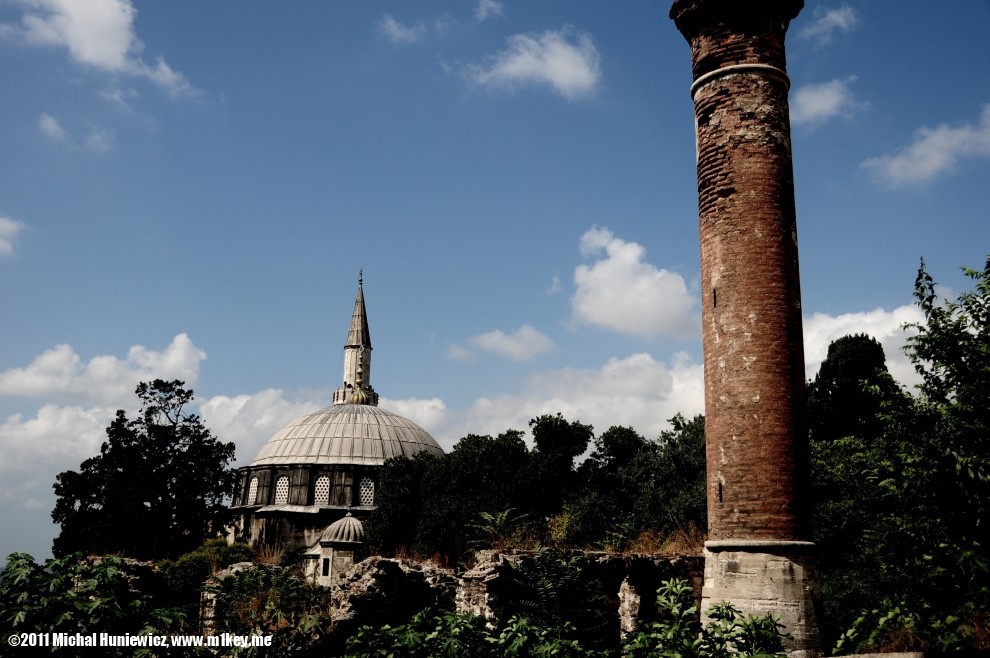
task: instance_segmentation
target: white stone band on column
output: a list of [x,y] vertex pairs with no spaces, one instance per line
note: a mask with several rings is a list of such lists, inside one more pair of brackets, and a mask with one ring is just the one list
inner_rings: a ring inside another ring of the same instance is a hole
[[725,539],[723,540],[710,540],[705,542],[704,547],[712,552],[737,551],[756,553],[772,553],[773,549],[798,551],[815,549],[815,543],[810,541],[790,540],[748,539]]
[[695,80],[690,89],[692,100],[694,100],[697,92],[700,88],[717,79],[727,75],[741,73],[761,73],[769,77],[774,78],[783,83],[788,91],[790,86],[790,81],[785,71],[774,66],[765,64],[751,63],[747,64],[741,64],[731,65],[719,68],[704,74]]

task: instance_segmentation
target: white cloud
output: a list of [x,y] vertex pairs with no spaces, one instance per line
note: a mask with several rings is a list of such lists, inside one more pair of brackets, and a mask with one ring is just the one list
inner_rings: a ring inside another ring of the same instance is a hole
[[560,412],[569,420],[592,424],[598,434],[614,425],[630,425],[646,437],[655,438],[669,425],[665,422],[679,412],[689,417],[703,412],[702,365],[693,362],[683,353],[675,354],[672,366],[656,360],[649,354],[639,353],[623,358],[613,358],[598,369],[564,369],[533,374],[520,393],[479,399],[455,421],[437,430],[436,438],[446,447],[468,433],[495,435],[509,429],[527,430],[530,419],[543,414]]
[[583,256],[599,258],[590,265],[582,264],[576,268],[574,276],[576,291],[572,299],[572,307],[575,320],[625,333],[649,337],[664,335],[683,337],[694,335],[698,332],[698,318],[695,312],[695,301],[681,275],[657,267],[645,261],[646,251],[641,245],[615,237],[608,228],[594,227],[581,236],[580,247]]
[[41,131],[51,140],[57,142],[61,142],[66,139],[67,133],[58,120],[47,113],[44,113],[39,116],[38,124]]
[[790,112],[791,121],[797,125],[809,125],[814,127],[836,116],[848,115],[856,110],[867,106],[867,104],[856,100],[849,88],[849,84],[856,80],[855,76],[844,79],[836,79],[822,83],[805,85],[795,90],[791,95]]
[[137,13],[130,0],[31,0],[26,3],[30,10],[22,17],[20,32],[29,44],[65,47],[74,61],[111,73],[144,77],[165,89],[172,96],[195,95],[196,91],[181,73],[174,71],[160,56],[152,67],[140,57],[144,46],[134,32],[134,21]]
[[420,399],[416,398],[398,399],[383,398],[379,402],[380,407],[398,414],[411,420],[433,435],[433,428],[442,427],[448,418],[448,411],[444,402],[438,398]]
[[[109,407],[84,408],[77,406],[62,407],[52,404],[46,404],[39,409],[34,417],[25,419],[20,413],[9,416],[0,426],[0,451],[5,456],[0,462],[0,472],[23,474],[43,468],[63,470],[70,468],[76,469],[81,461],[98,453],[100,445],[106,438],[105,431],[116,410]],[[49,485],[54,479],[54,471],[49,480]]]
[[249,463],[268,439],[294,419],[329,405],[329,394],[315,392],[303,393],[296,399],[287,399],[281,389],[266,389],[256,393],[231,396],[221,395],[213,396],[200,404],[200,413],[206,426],[223,441],[233,441],[236,445],[237,464],[242,465]]
[[426,26],[421,22],[410,25],[406,25],[401,23],[390,14],[385,14],[378,24],[379,31],[387,37],[392,43],[399,44],[409,44],[414,43],[422,39],[426,32]]
[[553,349],[555,344],[548,336],[540,332],[528,324],[524,324],[513,333],[507,334],[499,330],[493,331],[470,338],[470,343],[483,350],[508,357],[515,361],[523,361],[530,360]]
[[909,335],[902,327],[909,323],[923,323],[925,317],[916,305],[905,305],[889,311],[879,308],[871,311],[850,313],[834,316],[816,313],[804,319],[804,341],[806,372],[807,379],[813,379],[826,356],[829,344],[842,336],[864,333],[871,336],[880,342],[884,350],[888,368],[894,378],[904,386],[913,386],[920,381],[912,365],[902,349]]
[[859,19],[852,7],[843,4],[841,7],[832,9],[816,8],[813,21],[800,31],[801,37],[817,40],[819,46],[828,44],[836,33],[843,33],[850,32],[858,26]]
[[502,15],[504,8],[502,3],[497,0],[479,0],[476,6],[475,13],[475,18],[479,21],[483,21],[489,18]]
[[8,217],[0,216],[0,258],[12,255],[14,250],[14,243],[18,235],[25,227],[24,223]]
[[491,88],[512,90],[523,85],[547,85],[564,97],[572,100],[593,95],[602,83],[601,58],[590,36],[569,26],[558,30],[548,30],[539,35],[527,34],[514,35],[508,38],[506,49],[488,58],[483,63],[465,67],[464,72],[467,79],[478,85]]
[[42,353],[24,368],[13,368],[0,373],[0,396],[18,396],[40,398],[64,398],[86,401],[99,404],[129,406],[137,383],[157,378],[166,379],[180,379],[193,387],[198,379],[200,363],[206,358],[206,353],[194,345],[186,333],[176,335],[164,351],[155,351],[139,345],[131,347],[124,359],[109,355],[95,356],[86,364],[68,344],[59,345]]
[[943,123],[935,128],[922,127],[915,132],[913,142],[895,154],[868,159],[860,166],[869,171],[880,181],[891,186],[927,182],[941,175],[955,170],[960,160],[967,158],[990,157],[990,103],[983,107],[977,126],[967,123],[953,127]]

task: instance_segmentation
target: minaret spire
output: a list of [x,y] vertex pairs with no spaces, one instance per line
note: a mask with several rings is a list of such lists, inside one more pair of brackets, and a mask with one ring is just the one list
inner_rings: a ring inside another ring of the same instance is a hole
[[333,393],[333,404],[364,404],[377,405],[379,397],[371,385],[371,353],[372,347],[363,291],[363,268],[359,273],[357,294],[350,324],[344,347],[344,370],[343,385]]

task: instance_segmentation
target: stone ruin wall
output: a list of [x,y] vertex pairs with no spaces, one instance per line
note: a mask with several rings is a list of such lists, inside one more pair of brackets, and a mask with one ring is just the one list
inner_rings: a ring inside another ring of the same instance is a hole
[[[459,577],[450,570],[404,560],[373,556],[353,566],[332,588],[332,608],[327,612],[334,624],[334,636],[341,642],[363,624],[400,624],[424,608],[433,607],[482,616],[495,623],[498,610],[507,599],[510,574],[535,553],[524,551],[479,551],[476,565]],[[606,607],[617,634],[633,632],[639,622],[649,622],[658,619],[655,593],[663,581],[676,578],[687,580],[694,590],[696,602],[700,605],[703,580],[704,558],[700,556],[629,555],[573,551],[554,551],[555,555],[565,557],[586,556],[589,576],[600,587]],[[214,596],[205,591],[201,598],[201,631],[204,636],[214,633]],[[241,562],[218,574],[215,578],[222,579],[245,569],[265,567]]]
[[[672,579],[688,580],[694,590],[696,602],[700,609],[703,580],[704,560],[703,556],[672,556],[625,554],[573,551],[555,551],[554,554],[566,558],[581,556],[587,559],[587,571],[599,587],[609,615],[615,622],[617,631],[624,634],[635,631],[639,621],[648,622],[657,620],[656,594],[661,582]],[[459,578],[455,601],[455,610],[487,618],[494,623],[502,601],[512,596],[507,587],[510,572],[535,554],[529,551],[479,551],[478,563]]]

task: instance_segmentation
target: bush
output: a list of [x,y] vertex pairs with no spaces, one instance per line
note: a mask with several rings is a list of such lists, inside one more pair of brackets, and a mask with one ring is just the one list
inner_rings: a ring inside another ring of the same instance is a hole
[[252,550],[247,544],[241,543],[229,544],[225,539],[214,539],[206,542],[200,547],[173,560],[164,560],[158,563],[168,586],[179,598],[187,599],[192,595],[198,603],[198,594],[202,589],[207,578],[216,572],[234,563],[248,561],[252,561]]
[[744,616],[729,603],[715,604],[707,611],[711,621],[702,626],[698,617],[698,609],[694,602],[694,591],[684,580],[670,580],[662,584],[657,595],[657,605],[664,617],[627,638],[623,646],[623,656],[630,658],[733,658],[747,656],[778,656],[784,653],[783,637],[780,631],[781,625],[768,614],[762,617]]

